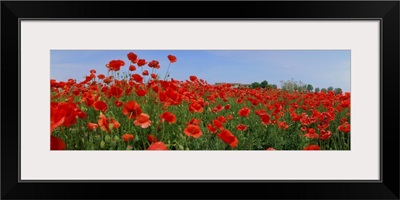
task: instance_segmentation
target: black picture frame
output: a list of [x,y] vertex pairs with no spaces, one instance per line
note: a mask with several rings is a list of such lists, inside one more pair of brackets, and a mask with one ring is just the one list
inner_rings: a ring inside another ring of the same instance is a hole
[[[120,199],[124,198],[145,199],[206,199],[210,198],[239,199],[393,199],[399,199],[399,60],[399,13],[400,1],[236,1],[115,1],[1,1],[1,79],[1,118],[1,199]],[[21,111],[20,105],[19,54],[20,47],[19,38],[19,31],[20,19],[127,19],[135,18],[158,19],[280,19],[334,19],[338,20],[359,19],[381,19],[381,94],[380,98],[381,106],[381,170],[382,180],[377,182],[362,181],[352,182],[294,181],[273,181],[269,182],[257,181],[175,181],[115,182],[77,181],[49,182],[19,182],[19,142],[18,134],[20,130],[19,116]]]

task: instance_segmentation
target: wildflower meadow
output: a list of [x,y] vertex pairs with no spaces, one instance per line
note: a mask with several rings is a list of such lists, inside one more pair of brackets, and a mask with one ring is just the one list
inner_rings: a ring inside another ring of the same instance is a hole
[[[290,91],[275,87],[262,88],[236,87],[230,84],[211,84],[194,74],[185,80],[175,80],[171,75],[169,70],[164,74],[157,73],[161,67],[159,61],[141,59],[133,52],[127,52],[125,60],[112,60],[104,64],[108,71],[107,75],[98,73],[94,69],[89,71],[84,81],[79,82],[74,79],[62,80],[50,80],[51,93],[50,116],[50,150],[220,150],[350,150],[350,100],[351,96],[350,92],[318,91]],[[164,55],[169,62],[168,66],[161,66],[168,68],[180,60],[173,55]]]

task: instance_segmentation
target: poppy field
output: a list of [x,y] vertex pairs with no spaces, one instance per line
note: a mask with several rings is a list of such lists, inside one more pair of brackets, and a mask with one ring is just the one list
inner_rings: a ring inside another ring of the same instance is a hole
[[[169,64],[161,67],[159,61],[141,59],[133,52],[127,52],[125,60],[112,60],[105,64],[108,74],[97,73],[94,69],[89,71],[84,80],[79,82],[74,79],[62,80],[50,79],[50,150],[57,150],[350,150],[350,92],[316,91],[289,91],[277,88],[263,88],[235,87],[230,84],[210,84],[205,80],[193,74],[185,80],[174,80],[168,69],[180,60],[173,55],[165,55]],[[162,67],[167,69],[167,74],[159,74],[158,70]]]

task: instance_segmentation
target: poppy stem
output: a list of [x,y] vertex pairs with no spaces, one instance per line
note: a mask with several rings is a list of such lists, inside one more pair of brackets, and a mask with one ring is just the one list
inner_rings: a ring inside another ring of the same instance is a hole
[[168,74],[169,76],[169,67],[170,69],[171,62],[170,62],[167,68],[167,71],[164,78],[164,81],[166,81],[167,77]]
[[[188,137],[185,137],[186,147],[185,151],[186,150],[188,149]],[[191,136],[190,135],[190,137],[191,137]]]

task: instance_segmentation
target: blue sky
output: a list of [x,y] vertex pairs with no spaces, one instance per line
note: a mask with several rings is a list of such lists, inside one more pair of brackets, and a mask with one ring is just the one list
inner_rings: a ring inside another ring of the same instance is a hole
[[[147,61],[156,60],[160,62],[161,67],[157,72],[162,77],[164,77],[169,61],[167,57],[170,54],[175,55],[178,61],[170,65],[170,73],[172,78],[179,80],[184,80],[189,79],[189,76],[194,75],[205,80],[209,83],[222,82],[246,83],[259,82],[266,80],[271,84],[275,84],[280,88],[280,81],[293,79],[305,83],[313,85],[313,87],[326,88],[330,86],[336,88],[340,88],[344,91],[350,91],[350,50],[51,50],[50,68],[51,78],[60,81],[67,81],[70,77],[79,81],[84,80],[84,76],[90,74],[90,69],[94,69],[99,73],[107,74],[107,69],[105,66],[109,61],[119,59],[125,61],[125,66],[121,68],[121,72],[127,72],[129,67],[129,61],[126,56],[130,52],[134,52],[138,57]],[[146,64],[146,69],[149,69]]]

